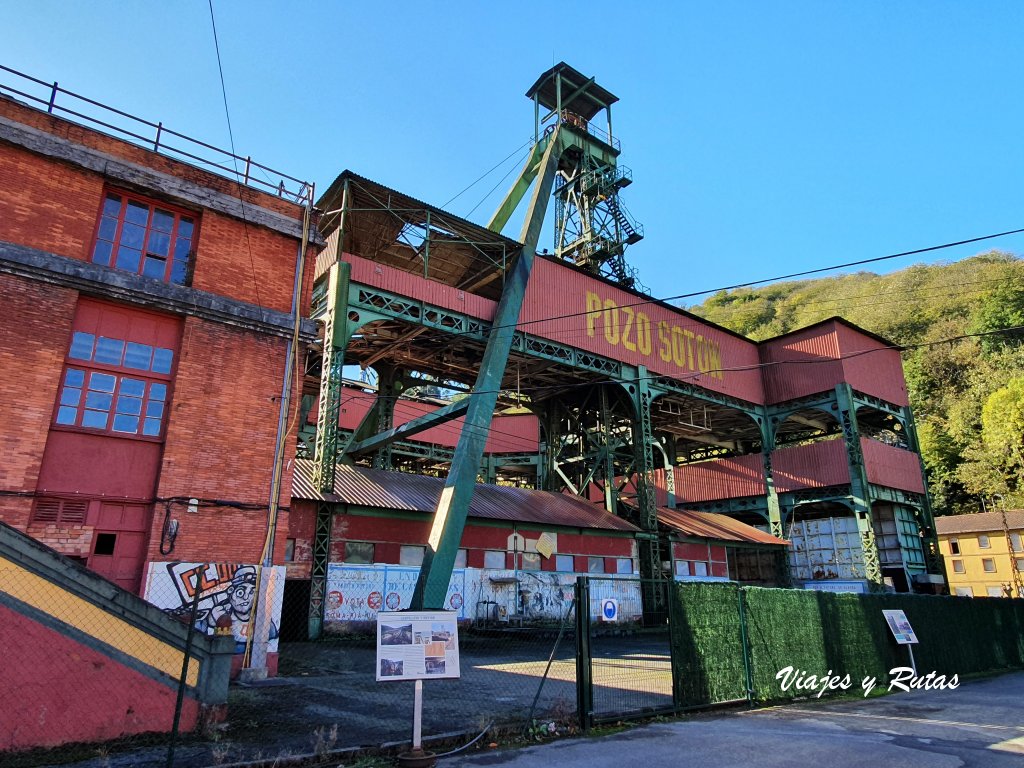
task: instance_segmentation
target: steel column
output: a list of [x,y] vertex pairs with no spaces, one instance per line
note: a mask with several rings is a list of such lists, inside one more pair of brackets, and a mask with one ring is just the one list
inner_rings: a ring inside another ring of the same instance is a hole
[[347,302],[350,265],[345,262],[337,262],[330,267],[327,278],[326,312],[323,316],[324,325],[323,355],[314,461],[314,480],[318,489],[323,492],[333,491],[338,448],[338,425],[343,375],[344,353],[348,338]]
[[535,189],[522,232],[523,249],[507,275],[473,391],[468,398],[468,409],[450,470],[436,508],[425,554],[411,603],[413,609],[439,609],[444,607],[450,579],[480,467],[488,433],[496,404],[531,271],[547,205],[557,168],[561,133],[557,127],[551,135],[541,163],[543,172]]
[[328,502],[317,503],[312,555],[310,595],[308,622],[308,635],[310,640],[319,639],[322,633],[327,573],[329,562],[333,514],[333,508]]
[[882,584],[882,575],[879,555],[872,522],[869,486],[864,465],[855,405],[852,390],[848,383],[844,382],[837,385],[835,389],[841,424],[845,440],[850,481],[850,502],[854,511],[862,546],[865,570],[865,575],[872,587],[878,589]]

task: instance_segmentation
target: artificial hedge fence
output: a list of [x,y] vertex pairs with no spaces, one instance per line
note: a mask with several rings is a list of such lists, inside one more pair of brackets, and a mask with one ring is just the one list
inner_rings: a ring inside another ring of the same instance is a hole
[[[959,598],[901,594],[868,595],[751,587],[714,583],[677,583],[671,621],[676,702],[681,708],[748,698],[762,702],[817,695],[821,686],[807,687],[811,675],[841,680],[848,674],[851,692],[861,693],[864,678],[875,678],[878,690],[887,690],[892,668],[910,666],[907,648],[896,643],[881,612],[885,609],[903,609],[920,641],[913,650],[919,677],[932,672],[946,680],[1014,668],[1024,668],[1024,600]],[[792,669],[788,691],[776,675],[787,667]]]

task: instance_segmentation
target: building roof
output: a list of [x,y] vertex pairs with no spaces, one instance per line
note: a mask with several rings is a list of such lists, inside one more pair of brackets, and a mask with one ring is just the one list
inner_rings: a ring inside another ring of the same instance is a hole
[[747,544],[789,546],[790,542],[771,535],[756,528],[724,515],[681,509],[666,508],[657,509],[657,520],[663,525],[686,536]]
[[[940,534],[949,534],[1003,531],[1003,512],[985,512],[970,514],[940,516],[935,518],[936,531]],[[1006,510],[1006,523],[1011,530],[1024,530],[1024,510]]]
[[[383,509],[431,513],[435,511],[444,483],[442,478],[344,465],[337,466],[333,493],[319,493],[313,481],[313,464],[311,460],[297,459],[292,486],[292,498],[340,503]],[[469,517],[556,526],[636,533],[637,528],[629,522],[607,512],[600,506],[580,498],[559,493],[477,483],[470,505]]]
[[[589,121],[600,111],[618,101],[618,97],[595,83],[586,84],[594,78],[589,78],[563,61],[557,64],[542,74],[526,93],[527,97],[532,99],[535,95],[542,106],[548,109],[556,109],[558,97],[555,82],[556,75],[560,74],[562,81],[562,107],[582,116]],[[576,97],[569,101],[575,91]]]

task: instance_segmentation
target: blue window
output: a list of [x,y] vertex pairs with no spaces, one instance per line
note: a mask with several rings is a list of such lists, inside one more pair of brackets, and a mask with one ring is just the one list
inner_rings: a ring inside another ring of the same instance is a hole
[[161,203],[131,197],[119,192],[110,192],[106,196],[97,229],[92,259],[95,263],[175,284],[186,284],[195,235],[196,223],[194,215],[168,207]]
[[174,360],[174,350],[78,331],[74,331],[68,354],[68,362],[61,385],[55,417],[55,424],[105,431],[113,434],[159,438],[162,433],[168,394],[168,382]]

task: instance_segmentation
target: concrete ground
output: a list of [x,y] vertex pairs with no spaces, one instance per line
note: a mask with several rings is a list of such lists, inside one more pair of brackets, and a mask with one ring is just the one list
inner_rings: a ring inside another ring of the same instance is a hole
[[546,764],[564,767],[611,768],[641,764],[647,768],[677,768],[681,765],[695,765],[704,768],[770,768],[796,765],[825,765],[829,768],[875,768],[897,764],[900,768],[1018,767],[1024,765],[1024,671],[995,678],[964,682],[956,690],[907,692],[867,699],[813,700],[777,707],[702,715],[679,721],[650,724],[603,737],[565,740],[523,749],[479,751],[441,760],[441,768],[472,768],[479,765],[516,768]]

